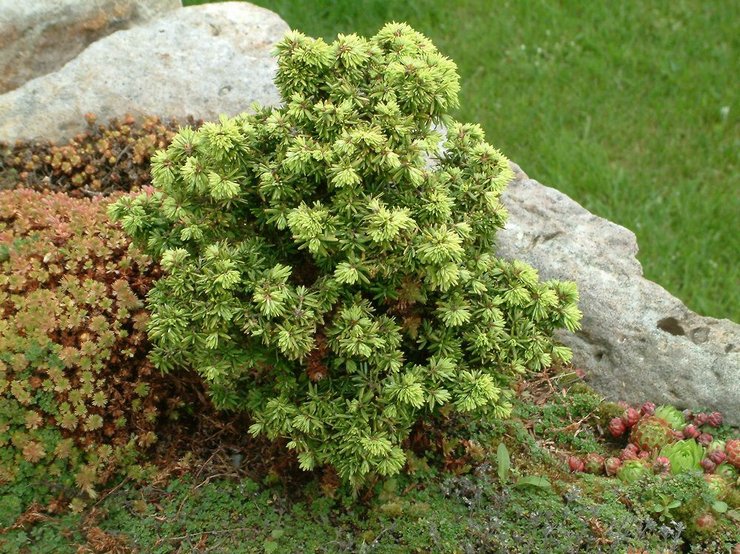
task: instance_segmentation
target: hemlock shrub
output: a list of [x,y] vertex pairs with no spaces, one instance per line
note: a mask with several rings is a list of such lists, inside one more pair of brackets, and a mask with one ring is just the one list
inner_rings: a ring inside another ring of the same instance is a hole
[[[248,411],[254,420],[250,433],[290,439],[289,447],[296,450],[303,469],[331,463],[343,479],[357,485],[370,473],[389,475],[400,471],[406,459],[401,445],[416,420],[442,408],[506,417],[510,411],[510,384],[520,373],[570,359],[569,350],[552,342],[554,328],[576,329],[580,318],[574,283],[539,281],[536,271],[524,263],[500,261],[493,256],[494,236],[508,215],[498,198],[513,174],[505,157],[486,142],[480,126],[455,122],[447,113],[458,105],[459,80],[454,63],[440,54],[428,39],[404,24],[391,23],[370,39],[342,34],[331,44],[291,31],[278,45],[277,84],[285,104],[206,124],[196,131],[183,127],[169,148],[152,158],[153,191],[117,201],[108,212],[150,254],[160,260],[165,273],[147,297],[152,315],[148,327],[154,364],[164,371],[192,366],[204,377],[217,408]],[[449,130],[445,142],[435,129],[442,123]]]

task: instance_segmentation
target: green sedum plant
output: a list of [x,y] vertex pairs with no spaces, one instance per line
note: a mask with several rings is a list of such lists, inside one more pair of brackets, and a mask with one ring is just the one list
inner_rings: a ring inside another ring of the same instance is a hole
[[[357,485],[369,474],[393,475],[406,462],[402,444],[415,421],[442,408],[504,417],[510,413],[511,381],[528,369],[538,369],[570,358],[569,350],[552,342],[553,329],[578,327],[577,291],[573,283],[538,280],[537,272],[525,263],[501,261],[492,255],[495,234],[507,217],[499,196],[513,174],[505,157],[485,141],[480,126],[455,122],[448,113],[458,105],[459,80],[454,63],[440,54],[429,40],[406,25],[392,23],[370,39],[342,34],[331,44],[292,31],[278,45],[277,82],[284,104],[179,132],[168,149],[155,155],[152,165],[154,191],[118,200],[108,212],[148,253],[160,261],[165,274],[147,297],[152,314],[148,326],[154,364],[162,370],[193,366],[204,378],[217,408],[249,411],[254,421],[250,433],[287,438],[305,470],[331,463],[342,478]],[[447,126],[446,140],[437,129]]]

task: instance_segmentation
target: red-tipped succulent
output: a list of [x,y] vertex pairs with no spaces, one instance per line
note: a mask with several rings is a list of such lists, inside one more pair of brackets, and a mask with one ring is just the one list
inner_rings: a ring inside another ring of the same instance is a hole
[[639,449],[635,444],[630,443],[623,449],[619,457],[624,461],[630,460],[634,460],[638,459],[638,455]]
[[640,412],[636,409],[629,406],[624,412],[622,416],[622,420],[627,428],[632,428],[640,419]]
[[596,453],[590,453],[586,455],[584,463],[584,469],[587,473],[596,474],[600,474],[604,473],[604,457]]
[[673,433],[668,423],[663,419],[653,416],[649,416],[641,419],[631,430],[629,441],[643,451],[652,451],[660,448],[674,441]]
[[718,450],[714,450],[709,453],[708,458],[717,465],[722,464],[726,460],[727,456],[724,451]]
[[612,476],[616,475],[618,471],[622,464],[622,460],[617,457],[609,457],[604,461],[604,465],[605,471],[608,476]]
[[662,456],[658,456],[654,462],[653,468],[656,473],[666,474],[670,472],[671,465],[669,458]]
[[712,412],[707,418],[707,424],[715,428],[721,426],[723,421],[723,415],[719,412]]
[[620,418],[613,418],[609,424],[609,431],[613,438],[618,438],[625,434],[627,428],[622,419]]
[[740,469],[740,439],[731,439],[726,441],[725,448],[726,460],[733,466],[738,469]]
[[701,433],[697,427],[693,424],[688,424],[683,430],[683,435],[685,439],[694,439],[698,437]]
[[569,468],[572,473],[580,472],[584,472],[585,466],[584,461],[575,456],[570,456],[568,459],[568,464]]

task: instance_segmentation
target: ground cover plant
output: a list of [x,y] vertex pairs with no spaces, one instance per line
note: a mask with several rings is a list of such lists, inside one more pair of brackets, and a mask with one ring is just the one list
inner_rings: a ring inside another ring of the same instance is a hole
[[44,194],[22,189],[0,192],[0,441],[0,483],[23,485],[23,498],[37,495],[53,476],[52,492],[74,485],[93,496],[97,485],[105,483],[125,461],[134,461],[138,450],[145,449],[155,441],[154,424],[160,407],[176,404],[176,395],[166,389],[162,378],[147,359],[145,295],[159,271],[149,258],[129,246],[129,242],[122,231],[108,224],[104,202],[76,200],[64,194]]
[[[740,72],[737,37],[738,11],[733,0],[657,2],[563,2],[498,0],[388,2],[384,0],[315,0],[308,10],[303,0],[255,0],[257,4],[278,13],[291,27],[328,40],[349,29],[369,36],[387,21],[405,21],[432,39],[440,49],[457,62],[462,81],[461,106],[454,114],[461,120],[480,122],[490,140],[535,179],[566,193],[594,213],[635,231],[646,277],[657,282],[701,314],[740,321],[740,267],[737,263],[740,241],[734,223],[740,210],[738,151],[739,95],[734,76]],[[206,0],[185,0],[184,5],[200,4]]]
[[[506,176],[505,158],[484,142],[481,130],[446,119],[449,130],[443,153],[429,124],[451,104],[452,66],[425,39],[404,26],[390,26],[369,42],[350,35],[329,46],[294,33],[285,40],[279,78],[291,99],[284,107],[181,131],[154,160],[154,186],[138,194],[105,198],[116,187],[96,188],[90,180],[74,185],[81,163],[63,171],[74,193],[94,200],[26,190],[45,187],[25,176],[0,194],[0,396],[0,552],[631,552],[735,553],[740,547],[739,436],[716,412],[682,411],[672,406],[610,404],[588,388],[549,335],[554,327],[575,323],[574,290],[564,283],[539,283],[531,267],[482,257],[502,217],[496,200]],[[331,409],[344,410],[354,428],[386,431],[387,442],[404,456],[395,467],[382,464],[388,444],[372,436],[348,441],[351,473],[329,444],[324,452],[310,426],[338,427]],[[138,154],[124,147],[118,157],[123,191],[147,185],[147,176],[125,169],[151,155],[151,142]],[[466,257],[442,261],[423,255],[431,244],[443,255],[453,236]],[[155,362],[168,369],[167,360],[199,369],[158,374],[148,361],[147,322]],[[316,318],[307,342],[287,340],[302,336],[300,328],[285,336],[279,327]],[[315,104],[344,106],[350,121],[320,117]],[[375,47],[387,55],[382,78],[361,53]],[[318,300],[343,306],[318,318],[321,302],[308,302],[313,291],[333,282]],[[369,410],[352,390],[366,386],[383,412]],[[58,146],[19,145],[27,161]],[[239,242],[258,245],[245,268]],[[245,322],[234,330],[226,320],[232,307]],[[405,179],[418,189],[423,202],[402,191]],[[376,108],[398,105],[385,125]],[[379,187],[387,168],[395,169],[391,187]],[[129,243],[126,233],[134,234],[153,259]],[[338,247],[348,220],[356,231]],[[300,440],[316,452],[312,468]],[[353,157],[345,169],[341,153],[373,154]],[[422,231],[437,227],[448,231],[434,238]],[[310,408],[291,415],[291,401]],[[125,135],[142,136],[135,120]],[[391,379],[409,370],[416,381]],[[365,198],[354,172],[373,194]],[[117,122],[93,133],[116,132]],[[382,265],[394,266],[396,275],[384,275]],[[452,218],[452,202],[466,209]],[[306,101],[306,88],[322,102]],[[328,136],[337,148],[321,147]],[[397,346],[402,356],[385,358]],[[107,220],[108,209],[122,225]]]
[[[379,481],[357,498],[332,475],[317,470],[309,474],[284,464],[288,449],[268,452],[246,439],[226,420],[201,434],[196,431],[189,450],[179,447],[181,458],[162,463],[154,475],[138,485],[131,481],[104,492],[79,512],[46,510],[42,505],[25,512],[0,534],[0,545],[6,552],[159,552],[467,552],[528,553],[549,550],[555,552],[728,553],[738,541],[738,487],[724,486],[726,509],[720,504],[715,479],[697,470],[674,474],[650,471],[630,483],[604,473],[569,472],[569,457],[597,453],[606,458],[620,454],[624,442],[611,436],[607,425],[612,414],[625,412],[624,406],[605,402],[578,379],[572,369],[540,372],[519,383],[510,420],[500,421],[450,416],[429,423],[406,444],[410,458],[404,471],[393,479]],[[713,428],[720,437],[732,431],[726,427]],[[590,437],[574,446],[572,439],[583,434]]]

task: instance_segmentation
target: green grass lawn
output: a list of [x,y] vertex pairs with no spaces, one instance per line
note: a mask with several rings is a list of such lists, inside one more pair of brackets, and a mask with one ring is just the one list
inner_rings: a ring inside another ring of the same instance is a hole
[[[591,211],[632,229],[637,235],[646,276],[659,283],[700,313],[740,321],[740,179],[738,174],[740,41],[737,32],[740,11],[733,0],[605,1],[485,0],[390,2],[383,0],[256,0],[258,4],[279,13],[292,28],[331,40],[338,33],[374,34],[386,20],[405,21],[431,38],[440,50],[457,62],[462,79],[461,120],[482,123],[490,140],[534,178],[568,194]],[[186,6],[204,2],[185,0]]]

